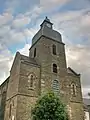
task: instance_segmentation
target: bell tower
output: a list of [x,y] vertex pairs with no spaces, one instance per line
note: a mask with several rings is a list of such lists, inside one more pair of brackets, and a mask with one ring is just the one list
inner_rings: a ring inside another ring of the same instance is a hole
[[[40,26],[40,29],[33,38],[32,41],[32,45],[30,49],[30,52],[29,57],[33,58],[40,64],[41,68],[41,91],[46,91],[52,89],[53,85],[52,87],[52,81],[54,80],[58,80],[58,82],[61,82],[61,77],[65,76],[66,70],[67,69],[66,64],[66,59],[65,54],[64,43],[62,41],[61,34],[53,29],[53,23],[51,23],[49,19],[48,20],[47,16]],[[60,86],[57,88],[60,89]]]
[[65,50],[64,45],[65,45],[62,41],[62,39],[61,34],[53,29],[53,25],[47,17],[45,19],[40,26],[40,29],[33,38],[32,41],[32,45],[30,49],[30,52],[29,57],[34,59],[39,63],[40,67],[40,86],[41,94],[48,91],[52,90],[60,96],[62,100],[67,106],[70,118],[70,120],[83,120],[84,115],[83,110],[82,94],[81,90],[80,75],[73,71],[71,68],[67,69],[66,61]]

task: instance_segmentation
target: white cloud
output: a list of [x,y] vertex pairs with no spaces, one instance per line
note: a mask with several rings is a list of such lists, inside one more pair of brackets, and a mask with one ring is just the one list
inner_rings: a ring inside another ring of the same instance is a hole
[[29,8],[30,10],[33,9],[34,6],[39,4],[39,0],[31,0],[33,1],[25,0],[6,0],[5,3],[6,8],[9,8],[7,9],[13,12],[11,13],[18,13],[18,11],[21,12],[19,11],[23,12],[22,11],[24,12],[28,10]]
[[19,50],[18,51],[22,54],[26,56],[29,56],[29,49],[31,45],[29,44],[25,44],[24,48],[23,48]]
[[31,20],[29,16],[25,16],[21,14],[21,15],[18,16],[13,20],[12,25],[14,28],[20,28],[24,27],[29,24]]
[[83,16],[81,24],[84,26],[88,26],[88,24],[90,28],[90,14],[87,14]]
[[27,38],[29,38],[30,41],[31,37],[32,39],[35,34],[36,34],[37,30],[38,29],[31,28],[29,29],[25,29],[23,32],[26,37],[27,35]]
[[69,1],[71,0],[40,0],[40,5],[43,9],[44,10],[49,11],[47,10],[51,11],[51,10],[61,6],[65,4]]
[[25,37],[22,32],[11,31],[9,34],[10,39],[12,40],[13,44],[15,43],[24,42],[22,41],[26,38]]
[[82,90],[84,99],[85,98],[90,98],[90,96],[87,94],[90,93],[90,85],[88,88],[84,88],[83,86]]
[[13,59],[13,56],[9,50],[3,46],[2,47],[0,50],[0,84],[9,76],[10,72],[8,71],[10,71]]
[[19,43],[24,41],[25,37],[23,33],[24,32],[19,30],[13,29],[12,29],[11,25],[14,17],[13,16],[13,15],[8,12],[6,13],[7,12],[3,13],[4,14],[0,15],[0,44],[2,45],[6,45],[7,47],[16,43]]
[[10,30],[10,26],[8,25],[2,25],[4,26],[0,27],[0,37],[5,36]]
[[[64,31],[64,34],[70,36],[68,37],[76,38],[76,41],[78,38],[82,38],[84,36],[85,38],[85,36],[89,38],[90,36],[90,31],[89,33],[90,29],[90,23],[89,21],[90,17],[90,13],[86,11],[90,11],[90,9],[88,8],[86,9],[85,9],[74,11],[69,11],[61,13],[57,13],[57,14],[51,16],[52,19],[55,24],[56,22],[55,26],[60,30],[60,29]],[[57,18],[59,19],[56,19]]]
[[[21,13],[16,16],[16,17],[9,13],[11,11],[5,11],[2,16],[4,16],[4,18],[2,19],[0,19],[0,20],[4,22],[0,28],[0,42],[2,45],[6,45],[7,47],[12,45],[20,43],[24,43],[28,37],[28,39],[31,39],[35,33],[36,29],[33,29],[36,27],[32,28],[32,26],[30,29],[26,28],[25,27],[30,24],[30,22],[35,20],[40,14],[41,13],[41,9],[37,6],[35,6],[31,11],[27,11],[27,12],[23,14]],[[11,15],[12,17],[7,18],[9,19],[5,18],[6,13],[10,16]],[[3,21],[3,19],[7,20],[5,21]]]
[[42,10],[42,6],[38,5],[37,5],[35,6],[34,7],[30,12],[31,18],[34,19],[38,17],[42,12],[46,12]]
[[[80,18],[83,11],[84,10],[78,10],[80,11],[76,10],[78,11],[68,11],[62,12],[58,12],[55,14],[51,16],[53,21],[55,21],[53,22],[59,24],[61,21],[61,25],[65,23],[66,22],[71,21],[69,22],[76,21],[76,18]],[[56,19],[57,18],[59,19]]]
[[83,89],[83,93],[84,97],[87,93],[85,92],[90,92],[88,90],[90,89],[88,89],[90,86],[90,79],[89,81],[90,75],[90,55],[89,50],[90,52],[90,47],[82,45],[78,45],[74,46],[76,45],[71,45],[70,47],[70,45],[66,47],[66,51],[67,59],[68,66],[71,66],[76,72],[81,74],[81,81]]
[[[2,27],[2,31],[0,28],[1,33],[0,31],[0,43],[7,46],[7,47],[15,44],[21,43],[25,41],[25,37],[23,33],[24,32],[16,31],[13,29],[6,27],[4,27],[3,29]],[[5,29],[5,32],[4,30]]]
[[8,13],[2,13],[4,14],[0,15],[0,26],[1,26],[8,23],[13,20],[13,17],[11,13],[7,12]]

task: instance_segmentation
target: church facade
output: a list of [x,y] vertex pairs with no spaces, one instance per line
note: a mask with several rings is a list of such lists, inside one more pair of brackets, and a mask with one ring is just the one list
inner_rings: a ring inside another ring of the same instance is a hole
[[2,120],[31,120],[31,110],[39,96],[51,90],[52,90],[58,95],[59,95],[63,102],[66,104],[69,116],[69,120],[84,120],[84,114],[83,105],[82,94],[81,89],[80,74],[78,74],[69,67],[68,69],[66,64],[65,47],[64,49],[65,44],[62,41],[62,39],[61,34],[53,29],[53,25],[47,17],[46,18],[40,26],[40,30],[36,33],[32,40],[32,45],[30,49],[29,50],[29,56],[26,56],[22,55],[18,52],[17,52],[10,72],[10,76],[7,79],[0,87],[0,97],[1,105],[2,113],[1,111]]

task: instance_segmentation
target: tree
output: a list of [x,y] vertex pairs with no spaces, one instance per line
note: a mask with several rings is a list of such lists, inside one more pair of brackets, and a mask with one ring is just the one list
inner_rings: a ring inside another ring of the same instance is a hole
[[46,94],[40,98],[38,100],[35,105],[35,106],[32,110],[32,119],[35,120],[68,120],[68,117],[65,106],[61,101],[59,98],[60,97],[58,97],[52,92],[50,92]]

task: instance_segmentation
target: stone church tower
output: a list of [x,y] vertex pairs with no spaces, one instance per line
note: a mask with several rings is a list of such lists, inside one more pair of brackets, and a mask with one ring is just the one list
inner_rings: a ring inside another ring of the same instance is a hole
[[43,94],[48,91],[53,90],[56,94],[60,96],[63,102],[67,105],[69,117],[70,120],[84,120],[84,115],[82,98],[81,87],[80,78],[80,74],[78,74],[71,69],[72,68],[67,68],[66,63],[65,49],[64,46],[65,45],[62,41],[62,38],[60,33],[54,30],[53,29],[53,25],[47,17],[46,18],[40,26],[40,29],[33,38],[32,41],[32,45],[30,49],[29,50],[29,57],[27,56],[21,55],[18,51],[16,54],[10,73],[9,82],[8,80],[7,95],[6,100],[5,113],[4,120],[31,120],[31,109],[34,105],[36,100],[37,100],[39,95]]

